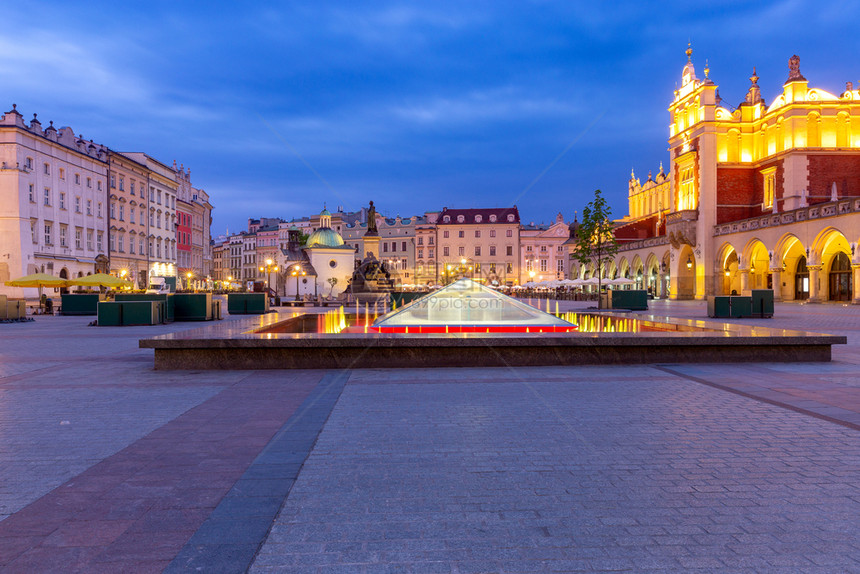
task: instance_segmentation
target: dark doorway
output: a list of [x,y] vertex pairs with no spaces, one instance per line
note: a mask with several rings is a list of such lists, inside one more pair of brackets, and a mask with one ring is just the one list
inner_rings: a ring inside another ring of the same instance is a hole
[[795,273],[795,300],[805,300],[809,298],[809,274],[806,257],[801,256],[798,261]]
[[834,258],[831,264],[829,276],[829,300],[836,301],[850,301],[852,293],[851,284],[851,265],[848,256],[844,253],[840,251]]

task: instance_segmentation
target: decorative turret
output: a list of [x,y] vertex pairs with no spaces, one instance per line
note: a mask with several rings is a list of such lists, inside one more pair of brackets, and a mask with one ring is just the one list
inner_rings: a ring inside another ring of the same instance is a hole
[[692,83],[698,82],[696,75],[694,66],[691,60],[692,52],[691,44],[689,41],[686,53],[688,59],[682,71],[682,89]]
[[750,77],[751,85],[746,96],[745,101],[746,104],[757,104],[762,102],[762,99],[760,89],[757,83],[759,78],[756,73],[756,68],[754,67],[753,73]]

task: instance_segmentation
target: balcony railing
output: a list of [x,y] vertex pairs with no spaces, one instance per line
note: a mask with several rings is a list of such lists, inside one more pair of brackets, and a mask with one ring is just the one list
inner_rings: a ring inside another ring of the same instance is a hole
[[834,217],[860,211],[860,198],[849,198],[838,201],[823,203],[779,213],[764,215],[714,226],[714,236],[744,232],[769,227],[775,227],[783,225],[788,225],[798,222]]

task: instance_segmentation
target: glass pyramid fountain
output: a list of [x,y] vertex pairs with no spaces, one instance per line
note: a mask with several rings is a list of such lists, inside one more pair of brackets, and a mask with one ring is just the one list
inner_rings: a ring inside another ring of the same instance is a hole
[[516,333],[567,332],[576,331],[576,325],[528,305],[467,278],[463,278],[437,291],[420,298],[379,318],[372,326],[379,332],[388,333]]

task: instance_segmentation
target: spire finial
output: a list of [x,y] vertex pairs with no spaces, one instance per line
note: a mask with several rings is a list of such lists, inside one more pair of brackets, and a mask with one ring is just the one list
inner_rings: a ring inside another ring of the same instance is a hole
[[756,67],[754,67],[752,76],[749,78],[754,85],[758,83],[757,82],[759,78],[756,73]]
[[691,56],[693,51],[692,50],[691,45],[691,41],[692,40],[688,41],[688,47],[686,51],[686,54],[688,58],[688,62],[691,62]]
[[709,71],[710,71],[708,63],[708,59],[706,59],[706,61],[704,69],[705,79],[707,80],[709,77]]

